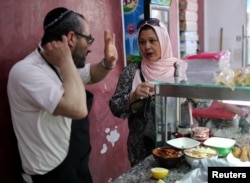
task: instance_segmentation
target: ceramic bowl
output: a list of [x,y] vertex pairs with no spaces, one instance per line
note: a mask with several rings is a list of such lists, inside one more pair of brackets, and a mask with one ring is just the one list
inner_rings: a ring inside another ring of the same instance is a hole
[[187,149],[193,147],[199,146],[200,144],[200,142],[196,140],[186,137],[179,137],[181,138],[177,138],[169,140],[167,142],[169,145],[179,149]]
[[212,158],[217,159],[218,157],[218,153],[215,149],[208,147],[198,146],[196,147],[184,150],[185,158],[186,162],[192,166],[192,167],[196,167],[199,164],[200,160],[207,158]]
[[210,138],[205,141],[204,140],[204,145],[208,147],[214,148],[218,152],[220,157],[225,157],[231,152],[234,145],[235,145],[236,141],[232,139],[219,137],[210,137]]
[[172,147],[158,147],[153,150],[152,153],[155,159],[159,164],[161,167],[168,168],[172,168],[179,164],[181,160],[184,156],[183,152],[179,149]]

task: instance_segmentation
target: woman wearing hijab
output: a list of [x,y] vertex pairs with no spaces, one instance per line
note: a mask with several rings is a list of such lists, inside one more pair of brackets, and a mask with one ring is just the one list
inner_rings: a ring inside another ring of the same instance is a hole
[[148,119],[145,115],[130,109],[132,105],[131,105],[141,100],[145,101],[145,98],[152,98],[154,91],[154,85],[150,82],[155,81],[161,81],[166,82],[172,80],[175,71],[174,62],[180,63],[181,77],[186,69],[186,63],[178,58],[173,57],[170,39],[166,28],[162,25],[158,19],[150,19],[141,21],[138,25],[138,45],[142,58],[141,62],[130,63],[122,72],[119,78],[116,90],[110,101],[109,106],[114,116],[121,118],[128,118],[129,133],[127,142],[128,148],[129,159],[132,167],[137,164],[151,154],[153,148],[155,148],[155,134],[154,115],[150,115]]

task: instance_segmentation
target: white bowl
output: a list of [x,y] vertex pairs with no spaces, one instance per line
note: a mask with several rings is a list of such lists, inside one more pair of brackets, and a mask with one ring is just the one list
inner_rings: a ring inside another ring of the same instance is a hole
[[217,159],[218,157],[218,153],[215,149],[208,147],[202,147],[198,146],[196,147],[184,150],[185,158],[186,162],[192,166],[193,167],[194,167],[198,166],[199,162],[203,159],[208,158],[212,158]]
[[186,137],[179,137],[181,138],[172,139],[167,141],[168,144],[176,148],[181,149],[186,149],[198,146],[200,145],[200,142],[196,140]]

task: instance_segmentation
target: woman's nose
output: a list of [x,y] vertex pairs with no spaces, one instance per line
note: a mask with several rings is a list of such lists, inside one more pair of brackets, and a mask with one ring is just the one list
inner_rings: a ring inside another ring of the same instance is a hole
[[151,45],[150,41],[146,41],[145,46],[145,48],[147,48],[151,47]]

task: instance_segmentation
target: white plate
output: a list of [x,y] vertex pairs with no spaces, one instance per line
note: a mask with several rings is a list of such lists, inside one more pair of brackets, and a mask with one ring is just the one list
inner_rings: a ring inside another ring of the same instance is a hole
[[228,162],[232,164],[234,166],[246,167],[250,167],[250,161],[242,162],[239,158],[235,158],[232,153],[231,151],[227,156],[227,158],[226,158]]
[[233,146],[236,142],[235,140],[227,138],[217,137],[210,137],[210,138],[205,141],[204,140],[204,145],[212,147],[227,148],[229,148]]
[[190,138],[184,137],[179,137],[181,138],[172,139],[167,141],[168,144],[179,149],[185,149],[193,147],[200,145],[200,142],[196,140]]

